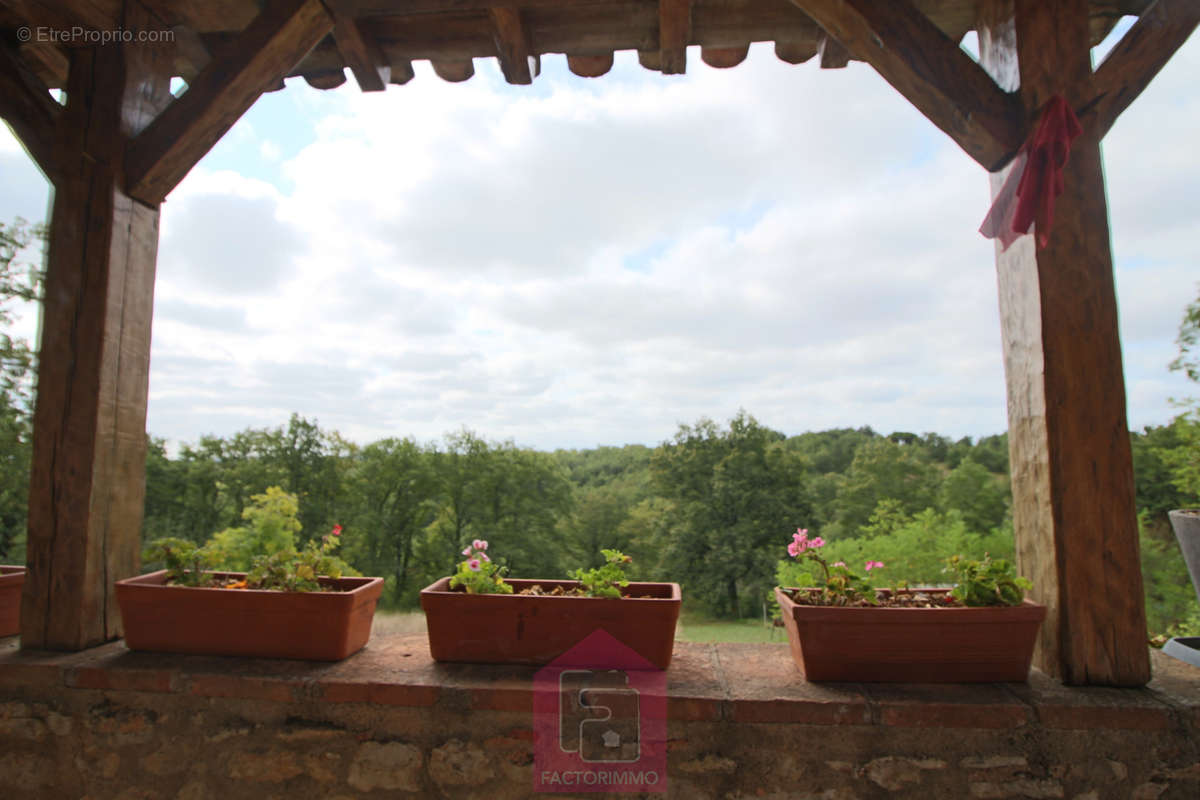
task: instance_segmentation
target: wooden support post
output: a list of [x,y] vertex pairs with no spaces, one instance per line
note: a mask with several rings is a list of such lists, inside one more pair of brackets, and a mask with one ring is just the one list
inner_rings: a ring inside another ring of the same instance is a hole
[[132,200],[121,188],[125,145],[169,100],[169,55],[144,46],[118,44],[72,49],[67,94],[56,154],[61,170],[55,190],[50,232],[34,431],[27,560],[21,618],[21,647],[78,650],[120,636],[120,620],[114,597],[113,582],[137,573],[144,497],[145,436],[152,309],[159,211]]
[[[1033,597],[1049,606],[1036,657],[1039,668],[1069,684],[1140,686],[1150,677],[1130,446],[1103,173],[1098,138],[1088,131],[1073,143],[1048,247],[1038,251],[1030,234],[996,257],[1007,386],[1011,467],[1018,563],[1022,572],[1034,581]],[[1073,106],[1088,95],[1091,82],[1087,0],[986,0],[980,4],[981,61],[1004,90],[1018,90],[1029,124],[1052,93],[1062,93]],[[1004,176],[993,176],[993,193]]]

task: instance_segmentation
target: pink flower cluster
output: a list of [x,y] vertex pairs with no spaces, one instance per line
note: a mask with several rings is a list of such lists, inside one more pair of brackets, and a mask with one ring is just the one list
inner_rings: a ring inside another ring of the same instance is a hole
[[481,567],[481,562],[490,562],[490,559],[485,552],[489,543],[485,540],[475,539],[471,545],[462,551],[462,555],[469,557],[467,563],[469,568],[473,571],[479,571]]
[[797,557],[802,553],[811,548],[818,548],[823,547],[825,543],[823,539],[819,536],[812,539],[808,539],[808,530],[798,528],[796,533],[793,536],[793,541],[789,544],[787,549],[789,554],[793,557]]
[[865,563],[865,570],[869,572],[873,569],[878,568],[883,568],[884,566],[883,562],[877,561],[870,561],[870,560]]

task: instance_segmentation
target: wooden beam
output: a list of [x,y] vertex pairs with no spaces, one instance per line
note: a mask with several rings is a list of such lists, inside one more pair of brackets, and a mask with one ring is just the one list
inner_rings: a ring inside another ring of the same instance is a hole
[[507,83],[519,85],[529,85],[540,72],[540,59],[531,53],[526,32],[518,8],[509,6],[489,8],[497,57]]
[[361,91],[384,91],[391,78],[391,70],[375,40],[365,33],[357,21],[339,10],[335,4],[333,13],[334,25],[333,33],[335,42],[339,51],[355,77]]
[[184,81],[189,84],[195,79],[212,60],[212,56],[201,38],[194,30],[183,25],[176,25],[171,28],[174,39],[176,55],[174,69]]
[[817,53],[819,57],[819,64],[822,69],[840,69],[848,66],[850,59],[850,53],[835,39],[827,34],[820,37],[817,47]]
[[52,89],[60,89],[65,88],[69,61],[64,51],[55,44],[49,43],[30,42],[22,45],[18,48],[19,54],[30,66],[46,86]]
[[[997,271],[1007,390],[1014,524],[1019,569],[1035,583],[1031,595],[1047,606],[1049,614],[1041,630],[1036,660],[1042,670],[1071,684],[1139,686],[1150,678],[1131,456],[1105,189],[1099,142],[1093,132],[1087,131],[1073,143],[1064,174],[1065,189],[1055,205],[1055,226],[1045,249],[1036,249],[1033,235],[1022,236],[1004,253],[997,248]],[[1071,102],[1090,87],[1091,74],[1086,0],[1016,0],[980,0],[980,61],[1005,88],[1020,89],[1020,99],[1032,119],[1050,95],[1061,93]],[[992,175],[993,194],[999,189],[1005,174]]]
[[50,95],[47,87],[24,62],[16,51],[7,44],[0,42],[0,115],[10,126],[31,157],[46,176],[53,180],[60,170],[54,145],[56,128],[62,113],[61,107]]
[[1135,100],[1200,24],[1200,3],[1195,0],[1159,0],[1156,4],[1146,10],[1109,53],[1096,70],[1092,81],[1093,98],[1087,102],[1080,118],[1083,125],[1089,128],[1097,139],[1103,138],[1123,111]]
[[1015,99],[999,89],[987,73],[907,0],[883,3],[872,0],[792,0],[856,58],[868,62],[919,110],[987,170],[993,171],[1009,161],[1022,144],[1025,123]]
[[125,45],[71,49],[66,106],[56,142],[62,167],[55,188],[50,228],[34,431],[28,521],[27,573],[21,608],[21,648],[79,650],[120,636],[120,618],[115,600],[114,581],[138,574],[145,481],[146,417],[152,310],[159,209],[138,203],[121,191],[120,168],[126,138],[140,131],[169,100],[170,55],[166,49]]
[[277,84],[333,27],[333,20],[319,0],[271,0],[229,49],[208,65],[180,98],[176,99],[149,127],[130,143],[126,158],[126,177],[129,194],[148,204],[157,206],[266,89]]
[[659,0],[659,34],[660,56],[659,69],[665,74],[684,74],[686,70],[686,51],[691,35],[692,0]]
[[61,31],[69,31],[77,26],[93,30],[113,30],[121,27],[122,0],[28,0],[4,0],[4,4],[34,27],[41,26]]

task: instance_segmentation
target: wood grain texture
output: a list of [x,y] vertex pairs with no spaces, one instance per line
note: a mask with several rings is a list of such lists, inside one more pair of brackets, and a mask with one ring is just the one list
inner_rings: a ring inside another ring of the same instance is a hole
[[819,64],[822,69],[839,69],[847,67],[850,60],[850,52],[830,35],[826,34],[820,37],[817,47],[817,54],[819,58]]
[[489,12],[492,21],[496,55],[507,83],[518,85],[529,85],[540,72],[540,60],[531,51],[527,35],[518,9],[510,6],[492,7]]
[[159,209],[138,203],[121,191],[120,173],[126,138],[139,132],[169,100],[170,52],[160,49],[115,45],[71,51],[68,98],[57,144],[62,169],[55,188],[48,253],[38,392],[35,409],[27,557],[28,571],[22,606],[22,648],[79,650],[120,636],[120,619],[114,597],[114,582],[138,573],[145,476],[145,433],[153,294]]
[[435,74],[446,81],[455,83],[466,81],[474,75],[474,68],[472,59],[462,60],[434,60],[430,62]]
[[780,40],[775,42],[775,55],[781,60],[790,64],[803,64],[817,55],[818,45],[816,41],[798,40]]
[[724,48],[706,47],[701,48],[701,60],[711,67],[725,69],[734,67],[742,63],[748,55],[749,44],[739,47],[728,47]]
[[866,0],[792,0],[856,58],[868,62],[920,111],[986,169],[993,171],[1008,161],[1021,145],[1022,121],[1016,99],[1000,90],[987,73],[907,0],[883,3]]
[[659,67],[664,74],[682,74],[686,72],[686,49],[691,37],[692,0],[659,0],[659,46],[660,58]]
[[[1035,250],[1033,235],[1023,237],[996,257],[1008,400],[1010,452],[1019,569],[1035,583],[1031,595],[1049,608],[1035,659],[1042,670],[1071,684],[1138,686],[1150,679],[1132,470],[1104,181],[1098,140],[1086,131],[1073,145],[1064,176],[1066,188],[1056,205],[1054,229],[1046,249]],[[1050,94],[1061,93],[1073,102],[1089,89],[1091,77],[1087,10],[1085,0],[1050,0],[1046,2],[989,0],[981,5],[980,33],[981,61],[1005,88],[1018,88],[1031,121]],[[994,192],[1004,176],[992,176]]]
[[46,86],[52,89],[65,87],[69,62],[65,52],[59,47],[52,43],[31,42],[21,45],[18,49],[21,56],[30,66]]
[[54,149],[55,130],[62,113],[61,106],[49,95],[49,89],[26,63],[15,49],[0,41],[0,115],[10,126],[27,151],[44,174],[52,179],[58,172],[57,156]]
[[358,22],[344,13],[339,12],[334,5],[333,17],[334,21],[333,35],[338,49],[354,76],[361,90],[365,92],[384,91],[390,81],[391,69],[374,39],[361,28]]
[[579,76],[592,78],[602,76],[611,70],[614,63],[614,57],[611,53],[607,55],[586,56],[567,54],[567,64],[571,72]]
[[185,94],[175,100],[144,132],[131,142],[126,157],[126,176],[130,194],[150,205],[157,205],[268,87],[275,85],[333,28],[333,20],[319,0],[272,0],[230,47],[223,51],[198,75]]
[[1102,139],[1125,109],[1129,107],[1200,24],[1200,3],[1195,0],[1160,0],[1147,10],[1113,48],[1096,70],[1092,83],[1093,98],[1085,103],[1086,109],[1081,116],[1081,122],[1096,139]]

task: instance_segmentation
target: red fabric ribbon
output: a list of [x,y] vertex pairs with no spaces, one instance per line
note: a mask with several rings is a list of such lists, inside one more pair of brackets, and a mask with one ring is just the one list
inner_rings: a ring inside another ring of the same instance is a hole
[[1038,246],[1044,248],[1048,242],[1053,223],[1055,201],[1065,188],[1062,171],[1068,160],[1071,144],[1082,132],[1079,121],[1070,106],[1061,95],[1054,95],[1044,106],[1037,127],[1015,158],[1013,167],[993,203],[979,230],[985,237],[999,239],[1004,251],[1017,239],[1028,232],[1031,224],[1036,224]]

